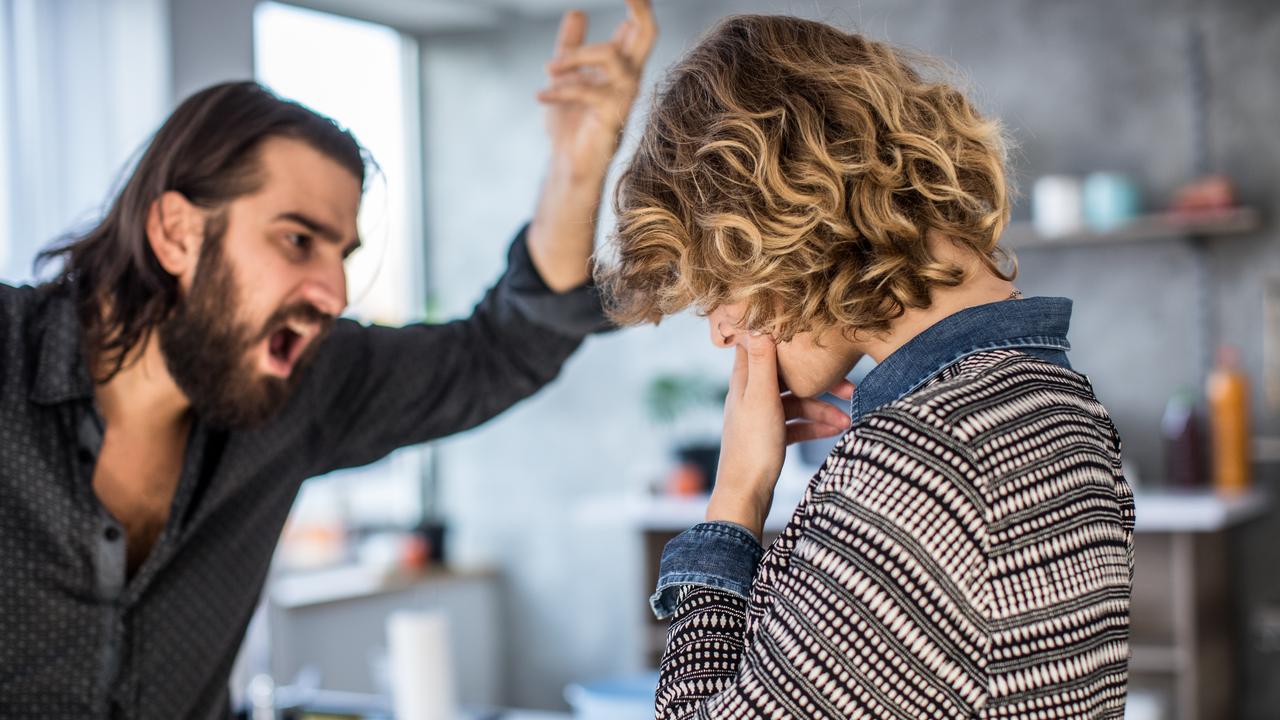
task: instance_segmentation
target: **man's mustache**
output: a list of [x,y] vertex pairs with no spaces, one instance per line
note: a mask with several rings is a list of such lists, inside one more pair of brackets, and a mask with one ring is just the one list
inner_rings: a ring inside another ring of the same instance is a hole
[[300,301],[282,307],[273,313],[264,324],[263,329],[256,341],[262,341],[278,330],[282,328],[291,320],[298,320],[304,322],[317,324],[320,328],[318,335],[322,336],[327,333],[336,321],[336,317],[318,309],[313,305],[304,301]]

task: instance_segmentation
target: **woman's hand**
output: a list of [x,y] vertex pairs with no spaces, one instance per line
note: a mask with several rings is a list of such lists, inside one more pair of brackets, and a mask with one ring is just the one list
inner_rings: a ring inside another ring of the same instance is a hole
[[[707,508],[706,520],[734,522],[745,527],[760,539],[784,458],[786,445],[795,442],[838,435],[850,426],[848,414],[829,403],[814,399],[800,398],[779,389],[776,345],[770,336],[753,334],[748,339],[746,348],[738,345],[725,410],[724,429],[715,486]],[[854,388],[847,380],[843,380],[829,391],[845,400],[851,398]]]

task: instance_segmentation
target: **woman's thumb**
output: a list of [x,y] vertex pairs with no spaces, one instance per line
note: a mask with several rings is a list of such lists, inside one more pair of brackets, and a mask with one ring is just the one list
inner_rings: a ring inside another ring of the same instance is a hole
[[778,383],[776,345],[770,335],[753,333],[748,337],[747,348],[748,375],[745,395],[757,397],[770,397],[776,399],[780,391]]

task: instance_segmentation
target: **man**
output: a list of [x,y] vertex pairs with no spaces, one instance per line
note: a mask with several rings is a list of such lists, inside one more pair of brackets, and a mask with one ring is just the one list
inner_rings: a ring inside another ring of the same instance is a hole
[[215,86],[186,100],[162,126],[100,226],[43,258],[63,261],[61,276],[43,286],[0,289],[0,716],[31,718],[225,718],[229,670],[263,585],[274,545],[299,485],[307,477],[376,460],[392,450],[476,426],[548,383],[587,334],[603,326],[598,299],[588,280],[595,217],[605,176],[656,32],[648,0],[628,0],[629,15],[609,42],[584,46],[585,15],[566,14],[544,92],[553,157],[532,224],[512,243],[506,273],[464,321],[392,329],[335,319],[348,302],[343,259],[359,245],[356,223],[366,164],[356,141],[330,121],[247,82]]

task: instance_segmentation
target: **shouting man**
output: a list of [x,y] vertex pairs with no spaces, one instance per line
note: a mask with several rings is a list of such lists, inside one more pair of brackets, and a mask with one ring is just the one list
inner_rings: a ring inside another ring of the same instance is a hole
[[628,0],[628,16],[608,42],[584,46],[585,15],[566,15],[543,92],[553,156],[533,221],[511,244],[507,271],[466,320],[386,329],[337,319],[348,302],[343,260],[359,246],[356,223],[367,166],[357,140],[326,118],[248,82],[214,86],[186,100],[160,128],[101,224],[41,258],[62,263],[58,278],[39,287],[0,288],[0,716],[31,718],[225,718],[229,670],[261,592],[277,538],[302,480],[331,470],[369,463],[398,448],[472,428],[548,384],[587,334],[604,326],[597,294],[589,282],[595,220],[605,177],[657,30],[647,0]]

